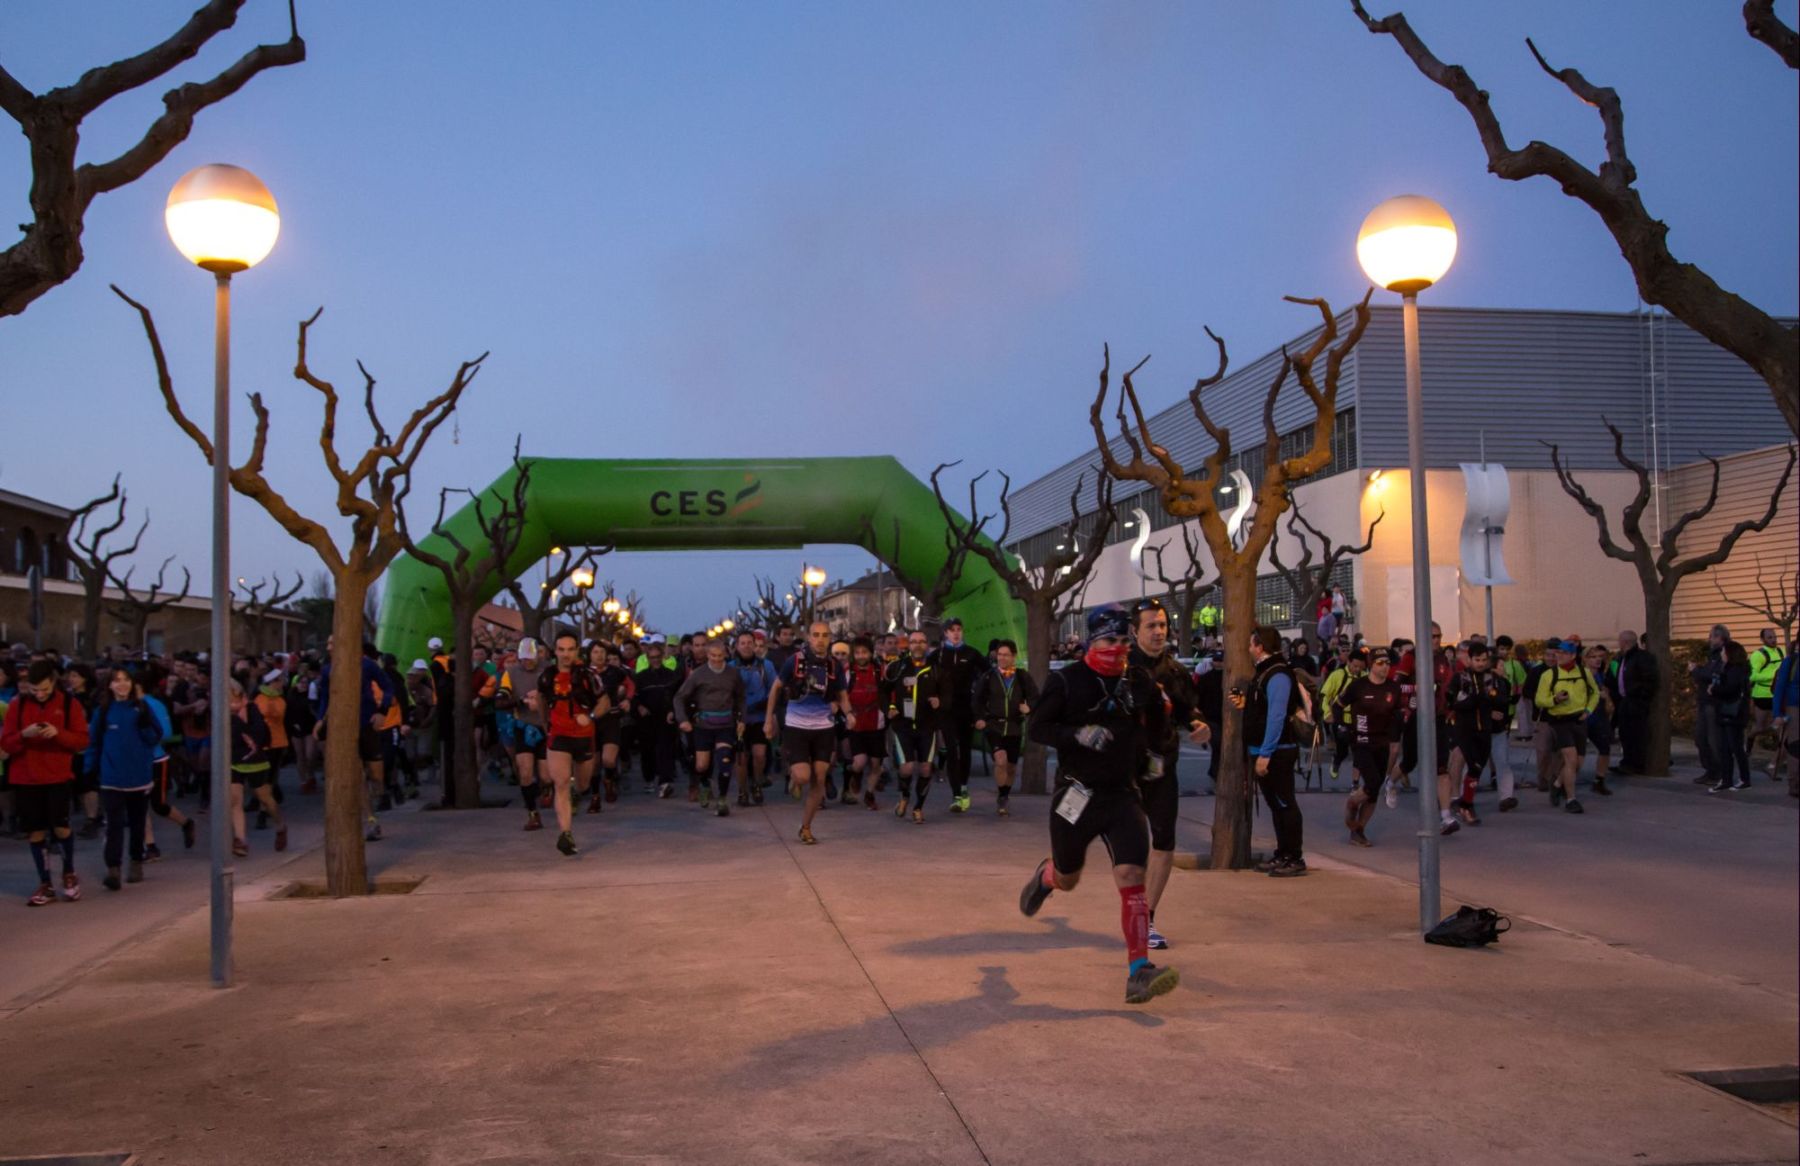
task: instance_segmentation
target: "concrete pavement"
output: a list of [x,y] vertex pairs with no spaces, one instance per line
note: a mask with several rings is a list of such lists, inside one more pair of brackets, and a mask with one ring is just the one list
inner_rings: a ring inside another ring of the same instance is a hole
[[[1674,1071],[1796,1062],[1795,993],[1741,982],[1730,947],[1714,971],[1572,930],[1523,922],[1494,949],[1471,953],[1426,947],[1413,932],[1416,890],[1393,877],[1332,862],[1314,814],[1315,873],[1301,880],[1179,871],[1159,916],[1185,983],[1145,1009],[1124,1007],[1117,903],[1096,857],[1089,882],[1028,921],[1017,915],[1016,890],[1046,846],[1043,802],[1018,798],[1013,820],[945,815],[942,788],[924,828],[851,808],[827,812],[811,849],[792,840],[799,813],[785,801],[722,820],[632,793],[610,815],[579,820],[584,855],[562,861],[545,834],[520,834],[516,811],[397,816],[372,858],[384,874],[424,876],[416,893],[340,902],[266,898],[298,872],[317,876],[316,854],[240,886],[237,988],[206,988],[206,915],[196,911],[154,928],[0,1020],[10,1057],[0,1069],[0,1153],[128,1149],[152,1163],[980,1162],[1794,1162],[1795,1127],[1675,1076]],[[124,896],[13,916],[9,938],[56,924],[56,914],[115,909]],[[1189,800],[1182,844],[1203,840],[1204,799]],[[0,945],[0,973],[11,983],[22,944]],[[1553,850],[1572,865],[1592,850]]]

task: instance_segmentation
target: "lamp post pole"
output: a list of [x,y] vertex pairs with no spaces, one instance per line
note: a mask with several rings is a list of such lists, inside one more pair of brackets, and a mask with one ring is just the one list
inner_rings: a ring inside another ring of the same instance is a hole
[[215,372],[212,477],[212,517],[213,521],[210,704],[211,768],[211,846],[210,915],[211,981],[218,988],[232,985],[232,947],[235,864],[231,859],[230,790],[230,714],[228,700],[231,643],[230,626],[231,594],[229,516],[229,418],[230,272],[215,272]]
[[1411,498],[1415,649],[1416,720],[1419,766],[1422,776],[1419,782],[1419,829],[1420,927],[1425,932],[1435,925],[1440,915],[1440,843],[1436,775],[1435,671],[1436,649],[1432,646],[1429,543],[1422,421],[1422,384],[1416,291],[1403,293],[1403,320]]

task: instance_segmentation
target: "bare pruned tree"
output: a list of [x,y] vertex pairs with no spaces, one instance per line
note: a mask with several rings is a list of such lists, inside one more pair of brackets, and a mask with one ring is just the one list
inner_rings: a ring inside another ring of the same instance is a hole
[[[1050,656],[1060,621],[1071,612],[1078,610],[1115,518],[1110,478],[1096,470],[1096,516],[1085,531],[1080,501],[1086,475],[1078,475],[1069,497],[1069,520],[1051,529],[1057,541],[1041,563],[1034,564],[1005,550],[1012,528],[1010,477],[1002,470],[999,503],[1001,529],[990,538],[985,531],[996,515],[980,513],[978,487],[987,471],[970,480],[968,517],[961,516],[947,502],[940,484],[941,473],[961,463],[942,463],[931,473],[931,484],[948,531],[970,552],[986,561],[1026,611],[1026,668],[1040,690],[1049,677]],[[1027,742],[1021,773],[1021,792],[1035,794],[1046,793],[1044,749]]]
[[1607,510],[1588,493],[1563,462],[1557,444],[1546,442],[1561,488],[1596,522],[1599,544],[1606,556],[1632,565],[1637,573],[1645,609],[1646,631],[1664,688],[1651,705],[1645,761],[1647,775],[1666,775],[1670,759],[1671,715],[1669,704],[1672,659],[1669,640],[1673,597],[1681,582],[1724,561],[1742,534],[1766,529],[1775,517],[1795,465],[1797,448],[1790,445],[1782,475],[1761,518],[1736,522],[1710,550],[1681,559],[1680,537],[1692,524],[1710,514],[1718,501],[1721,467],[1716,458],[1706,457],[1713,469],[1708,495],[1702,504],[1680,515],[1664,530],[1646,529],[1643,521],[1657,490],[1651,470],[1625,453],[1624,436],[1617,427],[1602,418],[1613,439],[1615,459],[1636,477],[1638,488],[1618,517],[1623,544],[1614,538]]
[[1791,639],[1795,623],[1800,616],[1800,570],[1781,569],[1775,576],[1773,587],[1765,577],[1762,556],[1758,553],[1755,557],[1756,569],[1755,583],[1761,598],[1760,603],[1744,600],[1727,595],[1716,573],[1713,580],[1721,600],[1730,605],[1752,613],[1780,629],[1783,644]]
[[902,535],[900,519],[893,518],[889,539],[884,543],[877,534],[871,516],[863,515],[857,541],[891,573],[905,591],[918,603],[920,620],[935,620],[943,614],[945,604],[961,576],[969,551],[967,543],[952,529],[946,528],[944,535],[946,558],[936,575],[928,580],[912,578],[898,567],[902,553]]
[[[453,695],[451,754],[448,771],[453,777],[446,785],[444,804],[467,809],[479,808],[479,770],[474,745],[474,691],[471,634],[477,612],[519,546],[524,532],[531,466],[520,458],[517,439],[513,459],[515,473],[510,494],[503,495],[493,490],[440,489],[437,516],[430,532],[450,545],[450,553],[438,554],[424,548],[412,537],[403,508],[399,513],[399,527],[408,555],[438,570],[444,578],[454,634],[451,650]],[[467,495],[482,540],[472,545],[459,538],[447,523],[450,496]]]
[[771,632],[776,628],[784,625],[799,625],[804,614],[804,584],[796,579],[784,592],[774,581],[772,577],[760,576],[754,578],[753,583],[757,597],[753,611],[755,617],[765,629]]
[[[1112,478],[1147,482],[1160,492],[1165,510],[1175,517],[1197,519],[1217,572],[1222,596],[1226,685],[1249,687],[1255,675],[1248,647],[1250,629],[1255,625],[1256,570],[1291,499],[1290,488],[1328,466],[1342,366],[1368,326],[1370,290],[1353,311],[1352,327],[1340,338],[1334,314],[1326,300],[1285,297],[1288,302],[1314,307],[1322,316],[1323,325],[1313,343],[1298,353],[1284,352],[1263,401],[1263,478],[1257,488],[1255,513],[1244,522],[1236,545],[1215,497],[1234,453],[1230,430],[1214,421],[1203,404],[1203,392],[1223,380],[1229,364],[1224,341],[1207,329],[1219,352],[1216,372],[1197,379],[1188,396],[1195,415],[1214,443],[1197,476],[1192,476],[1153,438],[1131,378],[1149,358],[1125,374],[1115,415],[1128,462],[1119,461],[1107,436],[1103,413],[1109,391],[1110,351],[1104,348],[1098,392],[1088,415],[1104,465]],[[1214,816],[1211,863],[1215,869],[1240,869],[1249,865],[1252,800],[1240,716],[1228,705],[1220,743],[1219,807]],[[1275,418],[1276,403],[1291,375],[1314,408],[1312,441],[1305,451],[1284,459]],[[1321,356],[1324,360],[1322,384],[1315,370]]]
[[[295,377],[321,394],[323,414],[319,440],[325,465],[336,488],[336,509],[350,521],[349,538],[341,547],[325,524],[300,514],[263,474],[270,417],[260,392],[248,397],[255,419],[252,448],[243,465],[228,470],[231,487],[260,506],[292,537],[313,549],[332,578],[334,599],[332,630],[338,666],[331,670],[325,749],[325,856],[327,889],[333,897],[369,893],[363,830],[365,789],[357,746],[361,705],[359,651],[365,637],[365,605],[379,577],[405,546],[397,520],[417,459],[433,433],[447,420],[488,355],[461,362],[448,387],[416,409],[395,434],[379,418],[375,402],[376,379],[358,362],[364,381],[363,405],[373,430],[373,440],[351,465],[345,466],[336,446],[340,394],[334,385],[309,369],[308,333],[324,310],[299,323]],[[213,441],[186,414],[177,397],[165,353],[149,310],[115,287],[114,292],[139,313],[151,349],[158,385],[167,411],[210,463],[215,455]]]
[[162,561],[156,578],[142,595],[132,589],[131,578],[136,566],[129,568],[123,576],[111,575],[111,580],[121,597],[119,603],[107,605],[114,617],[125,623],[130,630],[131,639],[141,650],[147,647],[146,641],[148,622],[153,616],[187,598],[191,587],[191,574],[183,567],[183,583],[179,592],[169,592],[166,588],[166,571],[175,556],[171,555]]
[[536,595],[522,579],[507,580],[506,590],[521,613],[525,634],[547,644],[553,640],[557,621],[581,605],[584,596],[579,592],[564,592],[571,577],[579,570],[592,571],[599,558],[614,551],[610,544],[576,549],[555,547],[547,560],[544,577],[537,582]]
[[[1352,8],[1371,33],[1391,35],[1423,75],[1450,93],[1472,116],[1492,174],[1513,181],[1545,176],[1596,213],[1612,235],[1633,274],[1642,300],[1662,307],[1715,344],[1735,354],[1764,379],[1790,430],[1800,437],[1800,334],[1758,307],[1722,287],[1698,266],[1676,259],[1667,245],[1668,226],[1646,208],[1635,184],[1638,173],[1627,151],[1622,100],[1613,88],[1592,84],[1576,68],[1553,68],[1529,37],[1525,44],[1542,70],[1595,110],[1602,123],[1606,160],[1593,170],[1558,148],[1535,139],[1516,149],[1509,145],[1488,96],[1461,66],[1445,64],[1434,55],[1401,12],[1373,19],[1359,0],[1352,0]],[[1748,0],[1742,10],[1749,35],[1773,48],[1790,68],[1796,68],[1795,34],[1775,16],[1772,0]]]
[[73,276],[83,262],[82,238],[85,214],[96,197],[138,180],[188,137],[198,112],[235,94],[258,72],[304,61],[306,48],[297,31],[293,0],[289,0],[290,38],[282,44],[258,45],[210,80],[179,85],[163,94],[163,110],[138,141],[109,161],[77,164],[82,122],[111,100],[154,81],[196,56],[213,38],[233,25],[245,0],[209,0],[167,39],[132,57],[88,70],[75,82],[36,95],[0,66],[0,108],[17,122],[29,144],[32,176],[28,195],[33,221],[22,225],[23,237],[0,254],[0,317],[20,314],[36,299]]
[[[100,625],[105,586],[114,573],[113,563],[137,552],[150,521],[148,512],[129,544],[107,545],[126,523],[127,494],[120,486],[120,477],[116,475],[108,492],[85,503],[71,513],[66,557],[78,572],[83,588],[83,618],[80,651],[92,655],[99,647]],[[111,517],[101,517],[101,510],[114,507]]]
[[1320,600],[1330,591],[1332,574],[1339,563],[1371,550],[1375,529],[1386,515],[1384,507],[1370,523],[1363,543],[1353,545],[1335,542],[1306,519],[1296,499],[1286,527],[1299,543],[1302,552],[1299,561],[1291,567],[1284,563],[1280,555],[1280,539],[1273,539],[1270,544],[1270,563],[1280,573],[1290,589],[1296,609],[1296,621],[1303,628],[1309,641],[1318,644],[1318,620],[1316,614]]
[[1185,555],[1186,569],[1170,573],[1166,561],[1166,553],[1173,539],[1167,539],[1153,546],[1145,545],[1143,560],[1155,559],[1155,580],[1163,585],[1170,604],[1175,607],[1178,614],[1176,648],[1192,643],[1194,632],[1194,617],[1201,597],[1208,585],[1205,562],[1202,558],[1200,542],[1189,525],[1184,523],[1177,526]]
[[244,648],[251,653],[261,653],[265,619],[270,613],[281,609],[299,595],[304,585],[303,575],[297,571],[292,586],[282,584],[278,571],[272,579],[258,579],[254,584],[241,579],[236,583],[243,595],[236,603],[237,611],[243,617],[247,634]]

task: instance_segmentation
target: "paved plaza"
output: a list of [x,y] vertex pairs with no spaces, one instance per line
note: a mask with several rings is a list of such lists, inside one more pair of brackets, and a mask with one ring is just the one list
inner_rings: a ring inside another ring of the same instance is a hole
[[[970,1163],[1239,1162],[1758,1163],[1796,1160],[1793,1124],[1677,1076],[1679,1071],[1795,1063],[1797,1053],[1795,804],[1772,784],[1722,804],[1679,779],[1633,783],[1577,821],[1537,803],[1445,842],[1446,890],[1513,913],[1517,926],[1494,950],[1453,952],[1418,942],[1410,808],[1377,819],[1376,849],[1346,854],[1328,794],[1305,795],[1314,872],[1301,880],[1178,870],[1159,916],[1184,983],[1146,1008],[1125,1007],[1117,899],[1102,868],[1031,921],[1016,911],[1017,889],[1044,848],[1043,801],[1019,798],[1012,820],[935,813],[923,828],[849,807],[824,814],[812,849],[794,841],[799,810],[783,798],[724,820],[631,792],[608,815],[580,819],[581,857],[563,861],[511,811],[395,813],[371,857],[383,878],[422,877],[414,893],[340,902],[271,897],[290,882],[320,876],[316,823],[300,824],[290,856],[256,855],[244,866],[237,907],[237,987],[208,988],[204,847],[156,865],[145,885],[11,917],[4,927],[0,1151],[16,1155],[129,1150],[148,1163]],[[1210,797],[1184,800],[1182,848],[1204,847]],[[13,883],[23,875],[18,845],[0,870]]]

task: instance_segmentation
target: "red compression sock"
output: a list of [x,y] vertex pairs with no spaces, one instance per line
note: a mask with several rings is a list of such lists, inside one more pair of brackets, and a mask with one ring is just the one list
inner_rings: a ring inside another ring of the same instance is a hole
[[1128,950],[1128,960],[1134,965],[1139,961],[1147,959],[1148,945],[1149,910],[1143,884],[1120,888],[1121,906],[1121,924]]

